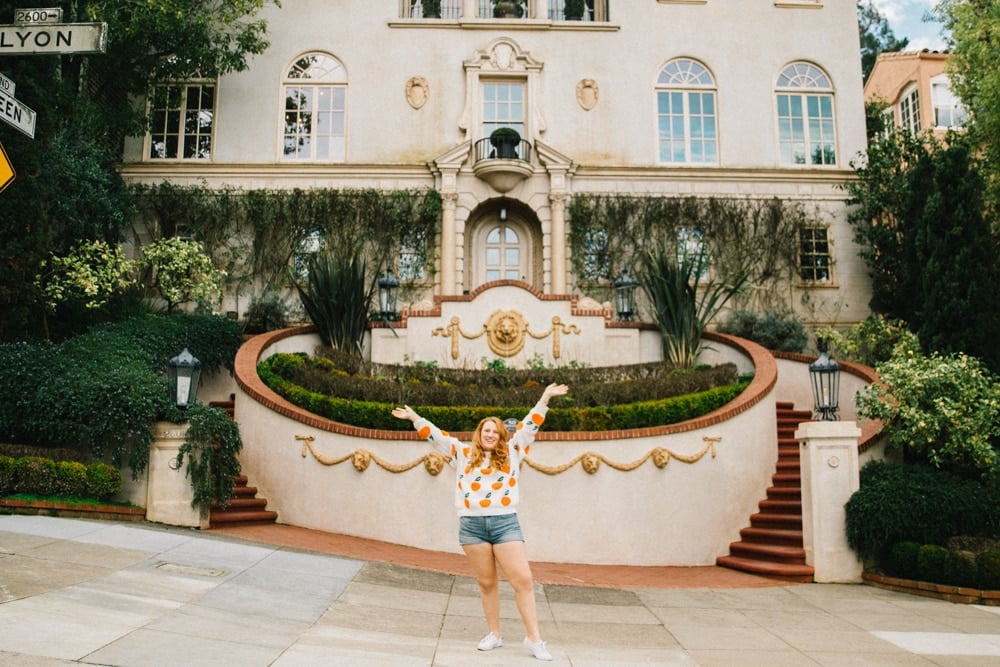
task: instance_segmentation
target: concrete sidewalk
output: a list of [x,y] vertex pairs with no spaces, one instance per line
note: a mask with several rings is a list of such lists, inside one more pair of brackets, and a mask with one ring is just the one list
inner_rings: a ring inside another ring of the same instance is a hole
[[[77,664],[146,667],[368,665],[539,665],[520,644],[523,635],[508,585],[502,588],[506,646],[486,654],[474,647],[485,631],[475,582],[466,576],[314,550],[307,545],[268,544],[214,531],[204,532],[146,524],[14,515],[0,517],[0,665],[46,667]],[[543,634],[558,665],[796,666],[801,665],[893,665],[1000,666],[1000,608],[960,605],[857,585],[804,584],[750,585],[735,588],[662,586],[653,588],[578,586],[555,583],[536,584]]]

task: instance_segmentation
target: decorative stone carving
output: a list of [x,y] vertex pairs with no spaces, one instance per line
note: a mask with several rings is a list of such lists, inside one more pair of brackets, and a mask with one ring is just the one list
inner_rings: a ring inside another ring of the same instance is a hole
[[599,90],[596,80],[587,78],[580,80],[577,85],[576,94],[578,102],[583,109],[588,111],[595,107],[598,101],[599,94]]
[[407,101],[412,108],[419,109],[423,107],[429,97],[429,85],[426,79],[420,76],[413,76],[407,81],[405,94]]

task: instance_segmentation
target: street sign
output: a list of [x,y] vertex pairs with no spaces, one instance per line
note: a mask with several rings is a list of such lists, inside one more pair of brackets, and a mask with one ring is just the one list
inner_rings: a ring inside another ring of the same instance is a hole
[[15,24],[54,23],[62,23],[62,8],[42,8],[20,9],[15,9]]
[[71,53],[105,53],[107,43],[107,23],[35,23],[20,25],[0,25],[0,55],[52,53],[66,54]]
[[1,143],[0,145],[0,193],[15,179],[15,172]]
[[2,92],[9,96],[13,96],[15,92],[15,86],[14,82],[5,76],[0,73],[0,92]]
[[0,119],[10,124],[28,136],[34,138],[36,119],[36,112],[0,89]]

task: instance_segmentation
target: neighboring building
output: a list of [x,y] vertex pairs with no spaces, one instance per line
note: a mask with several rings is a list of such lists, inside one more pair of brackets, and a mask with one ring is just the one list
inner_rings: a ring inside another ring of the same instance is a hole
[[952,91],[947,70],[948,52],[923,50],[907,52],[885,52],[878,55],[872,71],[864,87],[865,102],[881,102],[887,104],[885,111],[887,128],[905,129],[914,133],[929,130],[942,139],[949,130],[964,128],[968,114]]
[[[127,141],[122,174],[131,182],[190,184],[244,188],[436,188],[444,198],[436,270],[414,302],[427,305],[433,296],[463,295],[490,281],[517,278],[543,294],[572,294],[577,289],[569,258],[567,204],[577,194],[602,193],[776,198],[803,202],[817,210],[817,224],[801,238],[800,275],[787,290],[787,305],[811,324],[851,324],[868,316],[869,280],[846,221],[847,196],[841,185],[854,176],[849,163],[866,148],[856,3],[791,0],[737,3],[714,0],[586,0],[583,20],[564,20],[564,0],[527,0],[523,17],[496,18],[489,0],[443,0],[441,18],[425,17],[420,0],[296,0],[265,9],[271,46],[244,70],[213,81],[191,81],[152,99],[157,118],[149,136]],[[522,140],[508,157],[496,154],[488,136],[498,127],[515,128]],[[250,300],[247,294],[228,295],[222,309],[243,313]]]

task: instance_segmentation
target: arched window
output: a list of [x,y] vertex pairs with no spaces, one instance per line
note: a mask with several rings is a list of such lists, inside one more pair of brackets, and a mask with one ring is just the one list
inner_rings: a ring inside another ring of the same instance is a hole
[[316,52],[302,55],[288,68],[283,86],[284,106],[283,145],[282,158],[288,160],[341,161],[345,159],[346,135],[346,72],[341,63],[330,55]]
[[484,255],[483,259],[484,277],[484,282],[507,279],[522,280],[526,278],[527,269],[524,259],[525,252],[523,236],[515,226],[506,223],[502,223],[493,227],[487,232],[483,249]]
[[829,77],[820,69],[810,63],[796,62],[785,67],[778,76],[776,84],[777,117],[781,163],[785,165],[836,165],[836,145],[833,90]]
[[690,59],[683,58],[671,61],[660,72],[656,85],[659,159],[660,163],[715,163],[718,159],[718,139],[715,83],[711,74],[702,64]]

